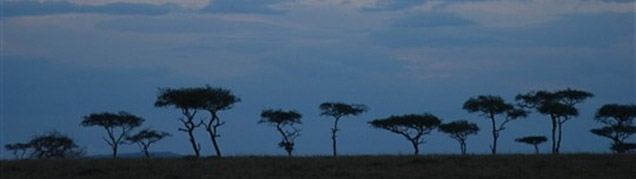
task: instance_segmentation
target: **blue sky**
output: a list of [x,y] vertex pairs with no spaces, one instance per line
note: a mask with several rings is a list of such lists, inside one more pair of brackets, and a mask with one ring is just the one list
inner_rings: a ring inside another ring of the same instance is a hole
[[[302,136],[297,139],[296,153],[302,155],[330,155],[330,118],[319,117],[318,105],[326,100],[365,104],[372,108],[367,114],[342,120],[338,147],[341,154],[409,154],[413,152],[406,140],[395,134],[370,128],[367,121],[392,115],[431,112],[447,122],[462,119],[477,123],[483,130],[468,140],[468,152],[489,153],[488,119],[462,111],[461,106],[470,97],[483,94],[500,95],[511,103],[516,94],[545,89],[552,90],[570,87],[592,92],[597,96],[580,105],[581,115],[565,125],[562,151],[568,152],[607,152],[609,141],[591,134],[588,130],[602,125],[592,120],[594,110],[607,103],[633,104],[636,100],[635,79],[635,1],[563,0],[486,1],[308,0],[206,0],[190,1],[164,0],[26,1],[2,0],[2,80],[0,145],[25,141],[35,134],[57,130],[76,138],[92,154],[108,154],[111,150],[101,138],[106,133],[102,129],[80,127],[81,117],[93,113],[125,110],[146,118],[146,126],[172,133],[172,137],[153,146],[150,150],[192,154],[185,133],[177,131],[179,112],[173,109],[154,108],[153,104],[159,87],[199,87],[207,84],[231,89],[243,100],[232,109],[219,114],[228,123],[221,128],[220,146],[225,155],[284,155],[284,150],[277,148],[279,137],[271,127],[257,124],[261,110],[271,108],[295,109],[303,114]],[[532,153],[532,147],[513,142],[515,138],[528,135],[550,135],[550,123],[546,116],[532,114],[528,118],[510,123],[500,139],[502,153]],[[420,148],[422,153],[459,153],[458,143],[443,134],[435,131]],[[212,155],[213,151],[205,130],[196,131],[204,155]],[[137,146],[123,146],[120,152],[137,152]],[[540,148],[547,152],[550,146],[546,143]],[[10,154],[3,150],[1,156],[7,158]]]

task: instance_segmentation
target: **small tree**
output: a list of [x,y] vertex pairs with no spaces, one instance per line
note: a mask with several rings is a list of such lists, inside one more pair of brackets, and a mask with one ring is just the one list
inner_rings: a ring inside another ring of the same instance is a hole
[[[131,130],[139,126],[143,123],[144,119],[141,118],[124,111],[122,111],[117,114],[104,112],[105,113],[94,113],[84,117],[81,123],[82,126],[96,126],[103,127],[107,132],[108,137],[104,139],[108,145],[112,147],[113,152],[112,157],[116,159],[119,144],[123,144],[125,138]],[[120,132],[116,132],[117,129]]]
[[144,129],[133,135],[126,138],[126,140],[130,143],[134,143],[138,145],[144,154],[146,158],[150,158],[149,148],[151,144],[155,143],[166,137],[172,136],[169,133],[165,132],[157,131],[150,129]]
[[61,134],[58,132],[54,131],[49,133],[42,135],[35,136],[29,143],[32,149],[31,157],[38,159],[69,159],[82,157],[85,153],[84,149],[79,148],[75,141],[71,138],[67,136]]
[[31,147],[30,144],[26,143],[15,143],[13,144],[7,144],[4,146],[6,150],[11,151],[12,151],[13,154],[16,160],[21,160],[25,158],[26,157],[24,157],[27,152],[27,150]]
[[535,150],[536,154],[540,154],[539,153],[538,145],[547,141],[547,138],[544,136],[528,136],[524,137],[515,139],[516,142],[524,143],[528,144],[533,145]]
[[400,116],[391,116],[387,118],[382,119],[378,119],[370,121],[369,124],[373,127],[390,131],[390,132],[404,136],[408,141],[410,141],[414,149],[414,155],[419,155],[419,145],[425,142],[424,136],[430,134],[435,128],[439,126],[441,122],[439,118],[429,113],[426,113],[422,115],[412,114]]
[[[505,125],[509,122],[513,120],[527,116],[527,112],[523,110],[515,108],[512,104],[506,103],[502,98],[498,96],[486,95],[481,95],[474,98],[471,98],[466,101],[463,106],[463,109],[471,113],[479,113],[486,118],[490,119],[493,139],[493,144],[490,146],[492,154],[496,154],[497,150],[497,142],[501,131],[505,130]],[[495,116],[497,115],[505,115],[505,119],[502,123],[497,124]]]
[[220,137],[218,130],[218,126],[219,127],[226,123],[221,120],[218,115],[218,111],[228,110],[232,108],[235,103],[240,102],[240,99],[234,95],[232,93],[229,89],[217,88],[213,88],[209,86],[204,87],[206,88],[198,88],[199,94],[204,101],[204,105],[201,109],[208,111],[210,114],[210,119],[207,123],[203,122],[204,127],[205,127],[209,134],[216,153],[217,157],[221,157],[221,152],[217,141],[217,137]]
[[597,112],[595,116],[595,120],[602,123],[606,125],[605,127],[593,129],[591,131],[593,134],[610,139],[613,142],[610,149],[618,153],[622,153],[626,152],[630,150],[636,149],[636,144],[632,143],[627,143],[626,140],[631,136],[636,133],[636,126],[634,126],[633,122],[636,117],[636,105],[626,105],[612,104],[608,104],[601,107]]
[[185,118],[178,118],[183,124],[185,128],[178,128],[179,131],[185,132],[189,135],[189,140],[194,151],[196,157],[200,157],[200,145],[196,141],[193,133],[196,128],[201,126],[204,122],[195,123],[194,118],[197,112],[197,109],[205,108],[205,101],[201,96],[196,89],[191,88],[187,88],[175,89],[165,88],[167,89],[159,89],[159,94],[154,105],[156,107],[165,107],[172,106],[178,109],[180,109]]
[[296,137],[300,136],[300,130],[295,127],[294,124],[301,124],[300,120],[302,116],[301,114],[295,111],[291,110],[292,111],[274,110],[270,109],[268,110],[264,110],[261,114],[261,120],[258,121],[259,124],[263,123],[268,124],[275,127],[277,131],[282,135],[282,141],[278,145],[286,150],[287,154],[291,157],[294,149],[294,141]]
[[468,136],[471,135],[476,135],[479,130],[479,128],[475,123],[471,123],[467,121],[463,120],[458,120],[460,121],[454,121],[450,123],[444,124],[439,125],[439,130],[445,133],[449,134],[450,137],[458,141],[459,142],[462,155],[466,155],[466,141]]
[[320,104],[319,108],[321,111],[321,116],[330,116],[334,118],[334,124],[332,130],[331,128],[332,134],[332,145],[333,157],[337,156],[337,149],[336,134],[339,130],[338,125],[339,120],[343,117],[348,116],[357,116],[369,110],[365,105],[359,104],[348,104],[337,102],[338,103],[328,102],[324,103]]
[[588,98],[593,97],[593,94],[585,91],[570,89],[568,89],[551,92],[547,91],[538,91],[516,96],[516,100],[520,102],[520,105],[527,108],[534,109],[541,114],[548,115],[550,116],[552,124],[552,153],[557,155],[560,151],[562,136],[562,127],[565,122],[579,115],[578,109],[574,105],[581,103]]

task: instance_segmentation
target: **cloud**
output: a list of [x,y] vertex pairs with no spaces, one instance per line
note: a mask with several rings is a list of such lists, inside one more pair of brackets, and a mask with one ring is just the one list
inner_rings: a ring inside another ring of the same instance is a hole
[[200,10],[201,12],[218,13],[234,13],[257,14],[282,14],[287,11],[280,9],[274,7],[275,5],[286,1],[284,0],[213,0],[205,7]]
[[82,13],[108,14],[123,15],[162,15],[167,14],[174,10],[179,8],[176,4],[166,4],[158,6],[159,5],[132,3],[113,3],[102,5],[80,5],[64,1],[46,1],[42,2],[32,1],[9,1],[4,3],[3,12],[4,17],[26,16],[47,15],[59,14]]
[[390,27],[385,30],[372,33],[371,37],[378,43],[382,45],[395,48],[440,47],[462,47],[473,46],[477,47],[494,46],[500,47],[504,46],[513,47],[606,47],[616,44],[623,43],[634,36],[634,22],[633,13],[588,13],[584,14],[561,15],[558,20],[535,25],[519,27],[489,27],[477,25],[465,25],[468,21],[464,22],[451,16],[441,15],[434,15],[427,23],[408,19],[418,19],[419,15],[398,20]]
[[407,17],[395,20],[392,24],[395,27],[407,27],[411,28],[426,27],[432,27],[455,26],[461,26],[475,24],[470,20],[468,20],[449,13],[423,12],[425,13],[419,13],[407,16]]
[[368,12],[391,11],[396,11],[407,10],[416,7],[421,6],[427,3],[434,3],[434,7],[443,7],[451,3],[475,2],[482,1],[489,1],[487,0],[380,0],[375,2],[372,6],[363,7],[360,10]]

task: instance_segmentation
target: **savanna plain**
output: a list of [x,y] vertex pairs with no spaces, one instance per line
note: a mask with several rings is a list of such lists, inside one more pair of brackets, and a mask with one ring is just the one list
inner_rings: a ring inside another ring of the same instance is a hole
[[186,158],[142,159],[90,159],[68,160],[22,160],[0,161],[1,178],[116,178],[120,179],[129,178],[161,178],[165,179],[194,178],[363,178],[367,179],[380,178],[593,178],[632,179],[636,178],[636,154],[574,154],[552,155],[511,155],[441,155],[401,156],[349,156],[329,157],[315,156],[293,157],[261,156],[250,156],[215,158]]

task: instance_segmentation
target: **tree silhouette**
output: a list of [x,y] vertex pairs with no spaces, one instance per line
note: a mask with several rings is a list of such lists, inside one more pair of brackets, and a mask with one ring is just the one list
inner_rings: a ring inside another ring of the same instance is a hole
[[33,151],[32,152],[31,157],[38,159],[66,159],[77,158],[82,157],[85,153],[85,151],[77,146],[76,142],[71,138],[67,136],[61,134],[58,132],[55,131],[42,135],[35,136],[29,143],[29,145]]
[[528,136],[524,137],[515,139],[516,142],[524,143],[528,144],[533,145],[535,150],[536,154],[540,154],[539,153],[538,145],[547,141],[547,138],[544,136]]
[[197,109],[201,109],[205,107],[206,103],[199,93],[198,89],[190,88],[186,88],[174,89],[167,88],[163,89],[159,89],[159,94],[154,105],[156,107],[165,107],[172,106],[178,109],[180,109],[185,118],[178,118],[183,124],[185,128],[178,128],[179,131],[182,131],[187,133],[196,157],[200,157],[200,145],[196,141],[193,133],[194,129],[203,125],[203,121],[196,123],[194,122],[194,118],[197,112]]
[[588,98],[593,97],[593,94],[585,91],[569,89],[559,90],[552,92],[541,90],[543,91],[535,91],[524,94],[520,94],[516,96],[516,100],[520,102],[520,105],[526,108],[534,109],[541,114],[548,115],[550,116],[552,123],[552,153],[557,155],[560,151],[562,136],[562,125],[569,120],[579,115],[578,109],[574,108],[576,104],[581,103]]
[[203,124],[208,132],[214,147],[217,157],[221,157],[221,152],[217,142],[217,137],[219,137],[218,128],[224,124],[225,124],[218,116],[219,111],[231,109],[235,103],[240,102],[240,99],[232,94],[232,93],[229,89],[217,88],[213,88],[209,86],[204,87],[206,88],[198,88],[199,93],[200,97],[204,99],[204,105],[201,109],[208,111],[210,114],[210,120]]
[[450,123],[444,124],[439,125],[439,130],[445,133],[449,134],[450,137],[458,141],[459,142],[462,155],[466,155],[466,141],[468,136],[471,135],[476,135],[479,130],[479,127],[475,124],[464,120],[460,120],[458,121],[454,121]]
[[333,157],[337,156],[337,149],[336,134],[339,130],[338,125],[339,120],[343,117],[348,116],[357,116],[367,111],[368,111],[368,107],[364,105],[360,104],[348,104],[337,102],[325,102],[320,104],[319,108],[321,111],[321,116],[330,116],[335,119],[333,128],[331,129],[332,133],[332,145]]
[[391,116],[387,118],[382,119],[378,119],[370,121],[369,124],[373,127],[386,130],[403,136],[410,141],[414,149],[414,155],[419,155],[419,145],[425,142],[424,136],[430,134],[435,128],[439,126],[441,122],[439,118],[431,114],[426,113],[422,115],[413,114],[398,116]]
[[626,152],[630,150],[636,149],[636,144],[630,143],[625,142],[630,136],[636,133],[636,126],[633,125],[633,122],[636,117],[636,105],[606,104],[597,111],[595,115],[595,120],[602,123],[606,125],[605,127],[593,129],[590,131],[594,134],[603,137],[605,137],[612,140],[611,149],[618,153],[622,153]]
[[[84,117],[81,123],[82,126],[94,126],[103,127],[107,132],[108,137],[103,139],[108,145],[112,147],[113,152],[112,157],[116,159],[119,144],[123,144],[125,138],[131,130],[139,126],[143,123],[144,119],[141,118],[124,111],[122,111],[117,114],[105,112],[101,113],[94,113]],[[115,131],[118,130],[119,132]]]
[[275,127],[277,131],[282,135],[282,141],[278,145],[286,150],[287,154],[291,157],[294,149],[294,139],[300,135],[300,130],[295,127],[294,128],[294,124],[301,124],[300,120],[302,116],[301,114],[295,111],[291,110],[292,111],[274,110],[271,109],[262,111],[261,116],[261,120],[258,121],[259,124],[263,123],[268,124]]
[[[463,104],[463,109],[471,113],[475,113],[476,112],[489,119],[490,119],[493,139],[493,144],[490,146],[492,154],[496,154],[497,150],[497,142],[501,131],[505,130],[505,125],[509,122],[516,119],[527,116],[527,112],[521,109],[516,108],[511,104],[505,102],[502,98],[498,96],[486,95],[481,95],[469,99]],[[495,115],[505,115],[505,120],[497,125]]]
[[138,145],[144,154],[146,158],[150,158],[149,148],[151,144],[155,143],[166,137],[172,136],[169,133],[165,132],[157,131],[150,129],[144,129],[133,135],[126,138],[126,140],[130,143],[134,143]]
[[31,147],[30,144],[26,143],[15,143],[13,144],[7,144],[4,146],[6,150],[11,151],[12,151],[13,154],[16,160],[21,160],[25,158],[26,157],[24,157],[27,152],[27,150]]

